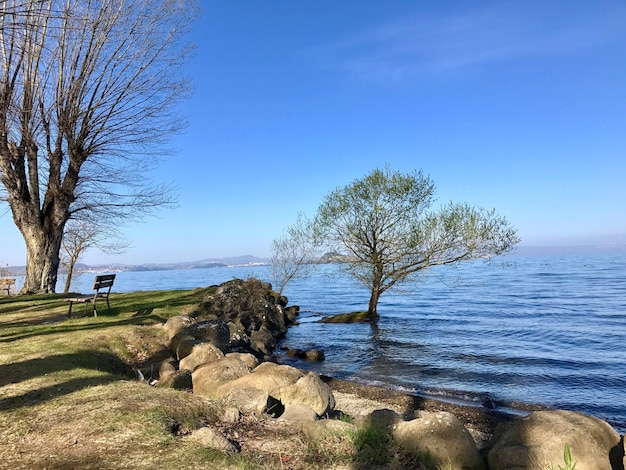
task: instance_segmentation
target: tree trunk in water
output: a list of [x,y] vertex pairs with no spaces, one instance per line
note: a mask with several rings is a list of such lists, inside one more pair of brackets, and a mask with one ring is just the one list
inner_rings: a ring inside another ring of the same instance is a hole
[[368,308],[368,315],[369,319],[374,320],[378,319],[377,309],[377,305],[380,293],[377,288],[372,288],[371,295]]
[[22,232],[26,243],[27,253],[25,282],[23,287],[21,293],[54,293],[56,288],[58,270],[60,261],[59,255],[62,238],[62,229],[53,233],[48,233],[44,230],[27,226]]

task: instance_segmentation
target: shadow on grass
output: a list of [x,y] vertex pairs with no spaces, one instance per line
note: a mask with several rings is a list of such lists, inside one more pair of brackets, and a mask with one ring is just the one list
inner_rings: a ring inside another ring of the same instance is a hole
[[[25,296],[19,301],[13,301],[5,305],[3,302],[0,313],[23,313],[23,318],[8,322],[0,322],[2,329],[0,336],[0,343],[7,343],[39,336],[54,334],[59,334],[128,325],[145,325],[165,322],[167,319],[153,312],[159,309],[174,309],[200,302],[206,289],[196,289],[189,291],[144,291],[120,294],[112,294],[110,298],[111,308],[110,313],[106,308],[106,301],[104,309],[99,305],[99,317],[85,316],[67,318],[67,313],[69,306],[65,301],[66,296],[61,296],[53,294],[38,296]],[[131,314],[128,318],[113,320],[114,317]],[[36,316],[40,312],[49,312],[44,316]],[[34,316],[29,318],[29,313]]]
[[105,385],[119,380],[119,377],[112,375],[103,375],[105,376],[75,378],[62,383],[32,390],[18,396],[5,398],[0,399],[0,410],[4,411],[22,407],[35,406],[43,402],[89,387],[100,385]]
[[0,410],[7,410],[19,407],[32,406],[87,387],[106,384],[119,380],[124,377],[130,378],[132,369],[114,354],[83,350],[72,353],[55,355],[8,364],[0,365],[0,386],[18,383],[57,372],[79,369],[87,369],[105,372],[105,375],[89,377],[75,377],[61,383],[57,383],[25,392],[20,395],[0,399]]
[[75,324],[65,323],[54,325],[47,325],[37,328],[33,331],[12,333],[7,331],[0,334],[0,343],[7,343],[35,337],[48,335],[68,333],[79,331],[83,331],[105,329],[118,326],[139,325],[146,325],[159,323],[163,323],[165,319],[157,315],[144,315],[116,321],[111,321],[83,324]]
[[89,350],[82,350],[71,353],[54,355],[7,364],[0,365],[0,386],[4,386],[12,383],[17,383],[47,374],[62,371],[67,371],[80,368],[85,369],[89,369],[106,372],[120,376],[126,375],[130,376],[132,369],[118,357],[112,354],[104,352],[97,352]]

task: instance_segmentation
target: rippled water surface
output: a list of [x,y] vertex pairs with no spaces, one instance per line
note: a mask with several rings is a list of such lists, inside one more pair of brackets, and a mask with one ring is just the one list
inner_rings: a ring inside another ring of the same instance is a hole
[[[412,289],[382,295],[379,305],[380,322],[375,327],[369,324],[336,325],[316,323],[320,316],[367,309],[368,292],[337,273],[336,267],[330,266],[313,278],[293,282],[284,290],[291,304],[301,306],[300,324],[290,329],[282,345],[294,348],[320,348],[326,352],[326,361],[316,364],[297,362],[298,367],[311,369],[324,374],[374,384],[384,384],[412,392],[439,396],[450,399],[480,402],[488,396],[498,407],[519,403],[539,404],[591,413],[610,422],[619,430],[626,430],[626,265],[625,255],[509,257],[489,265],[479,262],[435,270]],[[266,268],[215,269],[152,273],[120,273],[116,282],[117,291],[189,288],[220,283],[233,278],[255,276],[268,280]]]

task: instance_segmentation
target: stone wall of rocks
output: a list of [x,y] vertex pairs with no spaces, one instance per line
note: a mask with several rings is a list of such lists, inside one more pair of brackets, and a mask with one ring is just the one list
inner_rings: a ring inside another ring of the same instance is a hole
[[[164,326],[173,358],[161,364],[158,385],[180,389],[192,389],[194,394],[214,399],[223,399],[235,409],[234,420],[241,413],[267,414],[302,431],[310,439],[322,438],[328,432],[349,432],[361,427],[378,426],[387,428],[391,436],[406,449],[422,457],[427,455],[429,464],[436,468],[506,470],[564,468],[564,447],[568,445],[577,470],[624,470],[623,438],[606,422],[584,414],[560,410],[535,412],[526,417],[503,423],[488,446],[480,449],[462,422],[450,413],[418,411],[413,419],[404,419],[391,410],[378,410],[362,416],[353,416],[351,421],[330,419],[339,415],[331,389],[314,373],[269,361],[275,347],[297,315],[298,307],[287,307],[287,299],[273,292],[269,284],[253,279],[246,281],[234,280],[210,289],[204,301],[187,315],[170,318]],[[198,439],[229,453],[236,449],[212,430],[198,430]]]

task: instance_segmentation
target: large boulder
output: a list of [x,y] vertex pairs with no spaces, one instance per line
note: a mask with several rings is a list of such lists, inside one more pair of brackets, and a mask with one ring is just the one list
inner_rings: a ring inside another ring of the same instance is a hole
[[409,421],[400,421],[392,427],[392,438],[408,451],[425,459],[428,466],[457,470],[468,468],[479,470],[484,468],[484,463],[470,434],[460,421],[452,414],[445,412],[433,412],[421,411],[416,419]]
[[219,396],[224,396],[234,389],[240,387],[246,387],[253,388],[267,392],[271,396],[276,396],[281,388],[294,384],[305,374],[301,371],[288,365],[279,365],[269,362],[264,362],[254,369],[252,373],[240,376],[234,380],[225,383],[220,388]]
[[560,410],[536,411],[525,417],[506,424],[494,439],[494,443],[488,454],[488,463],[491,470],[547,468],[551,466],[557,468],[564,465],[564,446],[569,445],[572,462],[576,464],[576,469],[593,470],[610,470],[614,468],[622,468],[623,451],[620,445],[620,436],[609,424],[597,418],[576,412]]
[[282,387],[271,393],[272,396],[280,401],[287,409],[291,406],[299,406],[303,405],[311,409],[320,416],[334,409],[335,401],[329,386],[321,381],[319,375],[310,372],[299,378],[296,383]]
[[181,359],[179,363],[179,369],[186,369],[192,371],[197,367],[201,365],[217,361],[222,359],[225,357],[222,351],[216,346],[210,343],[196,343],[192,345],[190,353]]
[[193,371],[192,376],[193,388],[194,394],[207,397],[218,398],[222,396],[217,390],[224,384],[250,374],[250,368],[244,363],[238,359],[232,357],[226,358],[220,360],[202,365],[198,367]]
[[188,327],[195,323],[195,320],[187,316],[174,316],[169,318],[163,326],[163,327],[167,334],[169,341],[176,335],[180,333]]
[[265,391],[249,387],[238,387],[230,390],[222,396],[226,402],[235,406],[244,413],[258,414],[259,415],[267,412],[269,407],[270,398],[268,393]]
[[250,367],[250,369],[255,369],[259,364],[259,360],[253,355],[249,353],[234,352],[230,353],[226,353],[226,357],[233,357],[239,359]]

